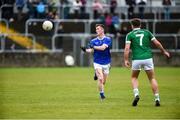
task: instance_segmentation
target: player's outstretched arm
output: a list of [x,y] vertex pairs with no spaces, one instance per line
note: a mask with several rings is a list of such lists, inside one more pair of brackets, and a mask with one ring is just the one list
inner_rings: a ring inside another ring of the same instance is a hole
[[166,51],[163,47],[161,43],[156,39],[157,40],[153,40],[153,42],[157,48],[159,48],[164,55],[169,58],[170,58],[170,56],[169,52]]
[[80,46],[81,50],[84,52],[86,52],[86,47],[82,46]]
[[89,53],[93,52],[93,49],[91,48],[87,48],[83,46],[80,47],[83,52],[88,52]]

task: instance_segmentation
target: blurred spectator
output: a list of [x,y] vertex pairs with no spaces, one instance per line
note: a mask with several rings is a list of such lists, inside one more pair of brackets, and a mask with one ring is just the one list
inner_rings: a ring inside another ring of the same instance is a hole
[[59,17],[57,16],[59,16],[57,12],[58,10],[57,6],[59,5],[59,1],[57,0],[49,0],[47,1],[48,7],[48,12],[51,14],[53,14],[53,18],[55,19]]
[[170,19],[170,8],[169,8],[171,5],[171,0],[163,0],[162,3],[164,7],[164,19],[168,19],[166,20]]
[[134,17],[134,7],[136,4],[135,0],[126,0],[126,4],[128,5],[128,18],[130,19]]
[[54,19],[55,17],[53,13],[54,12],[48,12],[46,18],[49,19]]
[[136,4],[138,5],[139,14],[139,18],[144,19],[144,13],[145,5],[147,4],[147,0],[136,0]]
[[57,30],[58,34],[63,33],[64,33],[63,24],[61,23],[59,23],[58,32]]
[[20,20],[22,19],[22,11],[25,4],[25,0],[16,0],[16,5],[18,12],[18,14],[17,19]]
[[28,14],[29,14],[29,18],[36,18],[37,17],[37,13],[36,8],[35,6],[40,2],[37,0],[27,0],[27,8],[29,9]]
[[3,0],[1,0],[0,3],[0,8],[3,4]]
[[114,14],[117,7],[117,0],[111,0],[110,5],[110,13],[113,14]]
[[47,4],[49,5],[49,10],[53,12],[57,11],[57,5],[59,5],[59,0],[47,0]]
[[73,3],[73,8],[74,16],[75,18],[79,18],[80,16],[80,10],[82,6],[82,4],[80,0],[74,0]]
[[105,24],[107,28],[107,31],[108,33],[112,33],[112,15],[108,13],[105,13]]
[[104,13],[101,13],[98,19],[100,20],[100,24],[105,24],[105,17]]
[[15,0],[3,0],[5,1],[1,0],[1,2],[3,6],[0,7],[2,7],[1,10],[3,11],[2,14],[2,18],[4,18],[10,21],[10,22],[14,21],[14,14],[13,9],[14,7],[13,6],[15,2]]
[[[69,5],[69,1],[67,0],[60,0],[60,18],[62,18],[67,19],[68,17],[69,12],[70,8]],[[64,15],[64,16],[63,17],[63,15]]]
[[120,29],[120,33],[121,35],[125,35],[129,33],[128,27],[126,25],[122,26],[122,28]]
[[81,9],[81,13],[86,13],[86,0],[80,0],[82,4]]
[[[57,38],[59,38],[56,42],[55,47],[56,45],[56,49],[61,49],[63,44],[63,37],[61,36],[59,37]],[[58,28],[57,33],[60,34],[64,33],[63,24],[61,23],[59,23],[59,27]]]
[[94,19],[97,19],[99,15],[99,14],[103,13],[103,4],[99,1],[101,0],[94,0],[93,4],[92,5],[93,9]]
[[46,10],[45,5],[43,2],[40,2],[37,6],[36,8],[37,12],[37,18],[39,18],[43,19],[44,18],[46,13],[45,8]]
[[57,14],[51,11],[49,11],[46,17],[48,19],[58,19],[58,18]]
[[115,36],[116,38],[118,31],[120,31],[120,22],[119,15],[115,13],[114,15],[113,13],[112,20],[112,32]]

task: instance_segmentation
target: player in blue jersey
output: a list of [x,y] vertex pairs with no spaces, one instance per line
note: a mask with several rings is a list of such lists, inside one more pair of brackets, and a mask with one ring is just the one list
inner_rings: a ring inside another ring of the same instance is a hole
[[89,45],[86,49],[86,47],[81,47],[81,48],[84,52],[91,53],[93,52],[94,60],[94,66],[95,72],[97,76],[98,80],[98,88],[100,93],[100,97],[101,99],[105,99],[104,90],[104,86],[105,84],[109,73],[111,60],[110,48],[112,43],[112,41],[110,37],[105,36],[104,29],[104,25],[102,24],[96,24],[96,29],[97,37],[91,40]]

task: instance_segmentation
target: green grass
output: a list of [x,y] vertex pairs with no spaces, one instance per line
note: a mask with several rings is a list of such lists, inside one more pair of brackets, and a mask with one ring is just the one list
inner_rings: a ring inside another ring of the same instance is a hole
[[131,86],[130,75],[130,70],[123,68],[112,68],[108,81],[106,85],[105,91],[107,99],[104,101],[99,101],[99,95],[97,89],[97,83],[93,79],[93,68],[0,68],[0,118],[2,119],[6,118],[7,119],[49,119],[54,118],[69,119],[73,118],[80,119],[129,119],[134,118],[138,119],[142,118],[147,119],[171,119],[180,118],[180,68],[167,68],[163,67],[161,68],[156,68],[156,76],[157,80],[158,80],[161,98],[161,107],[154,107],[154,99],[150,85],[148,81],[144,72],[141,73],[139,78],[140,86],[139,88],[140,92],[141,98],[137,107],[132,107],[131,105],[133,97]]

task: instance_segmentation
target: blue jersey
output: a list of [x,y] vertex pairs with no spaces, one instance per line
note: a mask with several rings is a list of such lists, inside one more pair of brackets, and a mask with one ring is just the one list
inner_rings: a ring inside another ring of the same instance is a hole
[[90,46],[100,46],[104,44],[106,44],[108,47],[106,49],[102,51],[103,50],[98,50],[94,49],[94,63],[97,63],[102,65],[109,64],[111,61],[110,48],[112,43],[111,38],[105,36],[104,38],[100,39],[97,37],[91,40],[90,42]]

